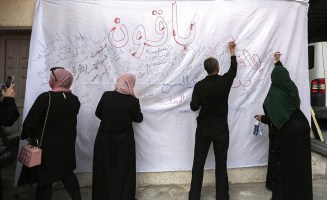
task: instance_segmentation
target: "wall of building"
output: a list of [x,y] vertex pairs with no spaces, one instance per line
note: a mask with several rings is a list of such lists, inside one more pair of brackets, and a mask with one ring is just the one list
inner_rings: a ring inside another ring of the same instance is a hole
[[36,0],[0,0],[0,28],[7,27],[28,27],[32,26],[33,17],[34,17],[35,4]]

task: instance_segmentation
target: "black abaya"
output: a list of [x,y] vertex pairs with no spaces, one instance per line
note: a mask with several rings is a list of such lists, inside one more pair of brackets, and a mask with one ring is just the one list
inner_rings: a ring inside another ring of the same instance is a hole
[[[272,200],[313,200],[312,187],[312,179],[311,156],[310,131],[310,127],[308,122],[302,111],[296,110],[291,116],[289,120],[278,130],[274,125],[271,125],[270,132],[272,135],[273,140],[270,140],[270,150],[268,167],[267,178],[267,187],[273,191]],[[264,123],[269,122],[269,117],[265,116],[263,121]]]
[[92,200],[131,200],[135,199],[136,179],[136,169],[135,146],[134,133],[132,125],[132,121],[140,123],[143,119],[143,116],[140,109],[139,100],[133,96],[121,94],[113,91],[104,93],[99,103],[96,111],[96,115],[101,121],[101,123],[96,138],[94,147],[93,170]]

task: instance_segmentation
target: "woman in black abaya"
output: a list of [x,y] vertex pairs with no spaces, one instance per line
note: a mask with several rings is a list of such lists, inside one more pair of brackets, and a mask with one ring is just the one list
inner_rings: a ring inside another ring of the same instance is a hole
[[267,187],[272,190],[272,200],[313,200],[312,187],[311,150],[310,135],[310,127],[307,119],[300,109],[300,100],[297,87],[290,78],[288,70],[284,67],[280,61],[280,53],[276,51],[275,55],[276,63],[271,75],[271,86],[263,105],[265,115],[257,115],[256,119],[270,125],[270,144],[267,180]]
[[104,93],[96,109],[96,115],[101,121],[96,138],[94,146],[93,173],[92,200],[135,200],[136,180],[136,169],[135,146],[134,133],[132,125],[132,122],[142,123],[143,117],[140,108],[139,100],[135,97],[133,89],[135,85],[135,77],[131,74],[123,74],[117,81],[115,91],[108,91]]

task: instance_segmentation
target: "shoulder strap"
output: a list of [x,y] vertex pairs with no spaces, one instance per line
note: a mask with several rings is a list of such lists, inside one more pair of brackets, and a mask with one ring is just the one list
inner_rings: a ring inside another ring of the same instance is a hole
[[38,148],[40,148],[43,140],[43,137],[44,133],[47,120],[50,106],[51,100],[51,96],[50,92],[48,92],[49,96],[49,101],[46,115],[45,119],[42,133],[40,141]]

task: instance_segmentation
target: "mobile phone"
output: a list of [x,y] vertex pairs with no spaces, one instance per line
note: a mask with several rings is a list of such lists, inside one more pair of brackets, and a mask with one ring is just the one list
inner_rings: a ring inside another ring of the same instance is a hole
[[13,82],[13,76],[8,76],[5,84],[6,89],[10,87],[12,82]]

